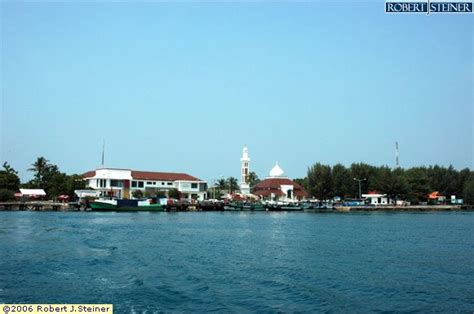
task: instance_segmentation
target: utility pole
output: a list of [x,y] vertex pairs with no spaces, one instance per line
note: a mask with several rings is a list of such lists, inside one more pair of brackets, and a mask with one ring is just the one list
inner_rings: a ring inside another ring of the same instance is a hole
[[361,199],[361,182],[366,181],[366,178],[361,179],[355,178],[353,178],[353,180],[358,181],[359,191],[359,199]]

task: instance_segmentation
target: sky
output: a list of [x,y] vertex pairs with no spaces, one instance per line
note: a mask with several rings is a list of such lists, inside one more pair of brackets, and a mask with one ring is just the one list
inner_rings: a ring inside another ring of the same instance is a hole
[[328,164],[362,162],[377,165],[395,166],[395,141],[399,142],[401,167],[438,164],[457,168],[474,167],[473,102],[473,15],[454,15],[384,14],[384,1],[361,2],[190,2],[2,2],[1,6],[1,97],[0,156],[19,172],[22,182],[33,176],[27,170],[37,157],[43,156],[67,173],[80,173],[100,167],[103,141],[105,140],[105,166],[154,171],[185,172],[205,180],[239,175],[242,146],[248,144],[252,170],[264,179],[277,160],[289,178],[304,177],[309,166],[317,162]]

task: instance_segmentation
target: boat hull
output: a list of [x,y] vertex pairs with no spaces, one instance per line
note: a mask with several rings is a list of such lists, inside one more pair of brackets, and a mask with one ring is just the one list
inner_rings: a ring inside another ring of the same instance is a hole
[[123,206],[106,203],[98,202],[91,202],[90,205],[91,209],[95,211],[115,211],[119,212],[128,211],[164,211],[165,207],[162,205],[158,204],[154,204],[139,206]]

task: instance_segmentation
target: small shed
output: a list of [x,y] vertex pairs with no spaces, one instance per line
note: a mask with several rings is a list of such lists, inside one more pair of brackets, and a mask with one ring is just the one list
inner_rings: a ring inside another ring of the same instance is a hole
[[21,197],[32,198],[38,198],[45,197],[46,195],[45,191],[42,189],[20,189],[20,191]]

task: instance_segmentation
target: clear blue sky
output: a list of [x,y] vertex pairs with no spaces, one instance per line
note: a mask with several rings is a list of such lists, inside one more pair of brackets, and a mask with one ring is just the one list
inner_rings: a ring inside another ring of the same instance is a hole
[[186,172],[207,180],[222,175],[239,177],[241,147],[247,143],[252,160],[251,168],[264,178],[276,160],[290,177],[304,177],[308,166],[316,162],[349,164],[356,162],[393,166],[395,161],[394,142],[399,141],[402,167],[436,164],[473,168],[473,15],[385,15],[383,2],[326,2],[311,3],[93,3],[23,3],[1,2],[2,111],[1,116],[1,157],[19,171],[23,181],[32,175],[25,170],[41,154],[68,173],[81,173],[100,166],[102,141],[106,139],[106,166],[146,170]]

